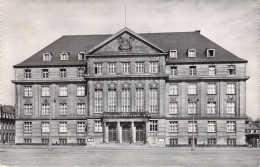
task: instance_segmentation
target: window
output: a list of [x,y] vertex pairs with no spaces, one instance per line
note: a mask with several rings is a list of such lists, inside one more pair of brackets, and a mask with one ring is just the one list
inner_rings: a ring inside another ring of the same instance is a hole
[[78,103],[77,106],[77,113],[78,115],[82,115],[85,114],[85,104],[83,103]]
[[108,112],[116,112],[116,99],[117,101],[116,94],[116,90],[108,90]]
[[59,96],[67,96],[67,86],[63,85],[59,87]]
[[31,133],[32,131],[32,122],[24,122],[24,133]]
[[42,122],[42,133],[49,133],[49,122]]
[[216,139],[215,138],[213,139],[208,139],[208,145],[212,145],[210,146],[215,145],[216,145]]
[[108,66],[108,73],[111,74],[116,74],[116,63],[109,63]]
[[79,52],[78,55],[78,60],[85,60],[85,52]]
[[210,57],[215,57],[215,49],[207,49],[207,55],[208,59]]
[[137,63],[136,64],[136,71],[135,69],[136,73],[144,73],[144,63],[140,62],[139,62]]
[[207,113],[210,114],[215,114],[216,112],[216,102],[208,102],[207,105]]
[[45,144],[49,143],[49,139],[45,138],[43,138],[42,141],[42,143],[46,143]]
[[157,132],[158,128],[158,121],[156,120],[150,120],[150,132]]
[[65,103],[60,103],[59,114],[62,115],[66,115],[67,113],[67,104]]
[[32,86],[24,86],[24,96],[27,97],[32,97]]
[[196,89],[197,85],[198,84],[193,83],[189,83],[188,86],[188,94],[196,94],[197,93],[196,91],[197,87]]
[[216,84],[214,83],[208,83],[207,94],[216,94]]
[[42,106],[42,115],[49,115],[50,108],[49,103],[43,103]]
[[24,115],[32,115],[32,104],[25,104],[24,107]]
[[171,73],[172,76],[176,76],[178,73],[177,66],[172,66],[170,67]]
[[83,77],[84,75],[84,73],[85,69],[83,68],[78,68],[78,74],[77,72],[78,76],[79,77]]
[[158,71],[158,62],[150,62],[150,73],[157,73]]
[[[188,141],[188,145],[192,145],[193,141],[193,138],[189,138]],[[194,144],[197,145],[197,140],[198,139],[194,138]]]
[[69,55],[68,54],[68,53],[63,52],[61,53],[60,54],[61,60],[68,60]]
[[124,63],[126,62],[122,63],[122,73],[125,74],[129,74],[130,72],[130,63]]
[[191,58],[195,58],[196,56],[196,50],[194,49],[189,49],[188,52],[188,57]]
[[136,112],[142,112],[143,111],[144,99],[144,89],[138,88],[136,90],[136,95],[135,93],[136,97],[135,96],[136,99]]
[[66,69],[60,69],[60,77],[62,78],[66,78]]
[[226,109],[227,113],[228,114],[235,114],[235,102],[227,102],[227,109],[226,107],[227,111]]
[[122,92],[122,112],[130,112],[130,90],[128,89],[123,89]]
[[170,132],[178,132],[178,121],[169,121],[170,125]]
[[78,144],[84,144],[85,143],[85,139],[77,139]]
[[235,83],[227,83],[227,94],[235,94],[236,92],[235,88],[236,89]]
[[42,77],[45,78],[49,78],[49,70],[47,69],[42,69]]
[[31,70],[30,69],[26,69],[25,71],[24,69],[24,77],[27,78],[31,78]]
[[188,114],[196,114],[196,110],[197,104],[196,102],[189,102],[188,105]]
[[65,138],[60,138],[59,141],[60,144],[66,144],[67,143],[67,139]]
[[85,132],[85,122],[77,122],[77,132]]
[[102,113],[102,106],[103,104],[102,103],[103,99],[102,90],[95,90],[95,113]]
[[170,146],[174,146],[178,145],[178,139],[170,139]]
[[85,86],[83,85],[77,85],[77,96],[85,96]]
[[232,146],[236,145],[236,139],[232,139],[228,138],[227,141],[227,145]]
[[209,66],[208,71],[210,76],[214,76],[216,73],[216,67],[214,66]]
[[28,138],[25,138],[24,141],[25,144],[29,144],[32,143],[32,139]]
[[153,113],[158,112],[158,93],[157,89],[151,88],[149,94],[150,92],[149,97],[149,111]]
[[67,133],[67,122],[60,122],[59,125],[59,132],[62,133]]
[[170,52],[169,55],[170,53],[170,58],[177,58],[177,50],[170,50]]
[[190,69],[190,75],[196,75],[196,66],[191,66],[189,67]]
[[94,65],[95,69],[95,74],[102,74],[102,63],[95,63],[95,67]]
[[178,84],[170,84],[169,87],[169,95],[177,95],[178,93]]
[[227,121],[227,132],[235,132],[236,128],[236,122],[234,121]]
[[208,121],[207,132],[216,132],[216,121]]
[[95,121],[95,132],[102,132],[102,125],[101,121]]
[[49,53],[44,53],[43,56],[43,61],[50,61],[51,59],[51,54]]
[[235,65],[229,65],[228,68],[228,74],[230,75],[234,75],[235,73]]
[[195,120],[193,125],[193,121],[189,121],[188,124],[188,132],[193,132],[194,129],[194,132],[197,132],[197,120],[196,122]]
[[176,102],[170,102],[169,105],[169,114],[177,114],[178,110],[178,103]]
[[42,86],[42,96],[46,97],[44,96],[50,96],[50,87],[48,86]]

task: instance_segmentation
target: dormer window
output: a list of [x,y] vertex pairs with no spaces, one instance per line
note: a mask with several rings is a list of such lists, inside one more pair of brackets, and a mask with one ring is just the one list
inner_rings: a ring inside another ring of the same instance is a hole
[[172,58],[177,58],[177,50],[170,50],[169,53],[169,57]]
[[78,60],[85,60],[85,52],[79,52],[78,55]]
[[208,58],[213,57],[215,57],[215,49],[207,49],[207,56]]
[[43,61],[51,61],[51,53],[43,53]]
[[188,52],[188,57],[191,58],[195,58],[196,56],[196,50],[194,49],[189,49]]
[[235,65],[228,65],[228,74],[230,75],[234,75],[235,73]]
[[68,60],[69,55],[68,54],[67,52],[62,52],[61,54],[60,52],[61,60]]

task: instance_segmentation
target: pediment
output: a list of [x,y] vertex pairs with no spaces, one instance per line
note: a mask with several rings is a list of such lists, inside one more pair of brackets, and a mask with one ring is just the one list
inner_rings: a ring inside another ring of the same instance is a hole
[[137,34],[127,28],[124,28],[124,29],[113,35],[96,46],[87,52],[87,54],[105,55],[108,54],[142,54],[146,53],[151,54],[159,53],[163,53],[166,51],[164,51],[158,47],[146,40],[144,38]]

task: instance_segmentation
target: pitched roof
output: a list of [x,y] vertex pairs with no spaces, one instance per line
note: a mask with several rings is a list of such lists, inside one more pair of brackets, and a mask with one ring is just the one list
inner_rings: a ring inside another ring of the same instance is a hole
[[[210,40],[198,32],[168,32],[164,33],[142,33],[138,35],[142,37],[148,41],[155,46],[165,51],[168,51],[172,49],[176,49],[178,51],[178,55],[177,59],[169,59],[169,62],[195,62],[193,63],[200,62],[247,62],[247,61],[238,57],[233,54]],[[84,51],[88,51],[94,48],[113,35],[104,34],[102,35],[77,35],[63,36],[35,54],[21,63],[14,66],[15,67],[38,66],[58,66],[62,65],[66,66],[73,65],[84,65],[86,61],[78,61],[78,53]],[[187,58],[187,50],[192,48],[196,49],[196,58]],[[60,61],[60,52],[69,52],[69,61]],[[207,58],[206,53],[205,54],[206,49],[215,49],[215,58]],[[51,52],[52,57],[51,62],[43,61],[42,55],[47,52]]]

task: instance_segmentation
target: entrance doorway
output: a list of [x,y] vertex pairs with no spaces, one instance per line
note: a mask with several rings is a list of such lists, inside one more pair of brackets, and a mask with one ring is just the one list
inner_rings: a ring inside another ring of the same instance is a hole
[[122,141],[124,142],[128,142],[128,144],[131,140],[130,126],[128,125],[123,125],[122,130]]
[[114,125],[110,125],[108,129],[109,135],[109,142],[116,142],[117,138],[116,130],[116,126]]
[[145,133],[144,126],[140,124],[136,126],[136,142],[144,142],[145,140]]

